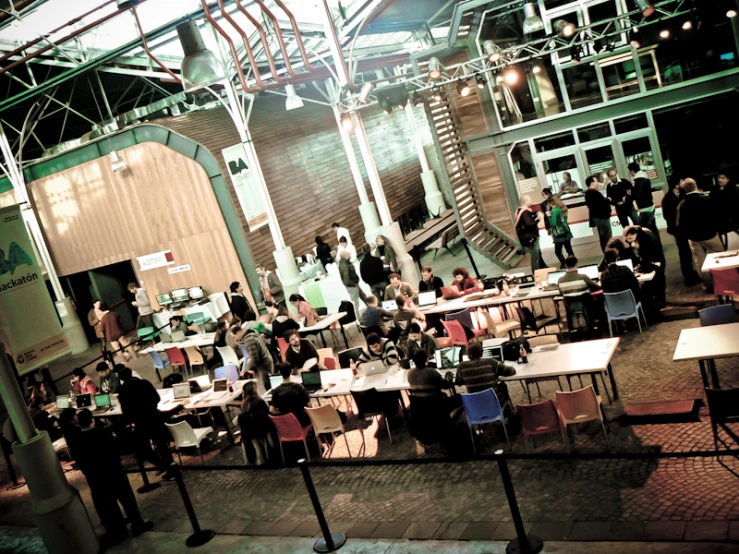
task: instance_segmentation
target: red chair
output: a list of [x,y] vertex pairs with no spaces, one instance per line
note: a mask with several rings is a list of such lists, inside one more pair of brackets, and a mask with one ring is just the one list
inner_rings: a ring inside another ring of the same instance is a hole
[[337,369],[336,359],[332,357],[325,357],[323,361],[324,367],[328,370],[333,370]]
[[277,340],[278,346],[280,351],[280,355],[283,361],[286,361],[286,352],[289,346],[289,344],[287,340],[282,337],[278,337]]
[[441,322],[447,334],[452,341],[453,345],[468,347],[469,343],[463,327],[460,322],[455,320],[449,321],[442,321]]
[[535,404],[520,404],[516,405],[516,409],[520,417],[526,448],[528,451],[528,437],[538,435],[554,433],[564,434],[564,428],[558,414],[555,404],[550,398],[546,400]]
[[283,465],[285,461],[282,443],[287,442],[303,442],[307,459],[310,463],[310,457],[306,441],[308,434],[313,428],[312,423],[305,427],[301,426],[295,415],[290,413],[282,416],[269,416],[276,429],[279,441]]
[[462,326],[471,331],[475,338],[486,335],[487,331],[480,328],[475,328],[472,319],[472,314],[469,308],[465,308],[465,309],[455,312],[446,313],[444,319],[447,321],[451,321],[455,320],[460,322]]
[[453,339],[449,337],[436,337],[437,344],[439,348],[445,348],[453,346]]
[[182,352],[179,348],[175,347],[167,348],[166,347],[165,352],[170,362],[170,364],[173,368],[179,366],[185,367],[185,372],[186,374],[188,365],[186,360]]
[[739,296],[739,271],[736,269],[728,269],[724,270],[710,270],[713,281],[714,289],[714,296],[718,297],[719,299],[724,296],[729,297]]

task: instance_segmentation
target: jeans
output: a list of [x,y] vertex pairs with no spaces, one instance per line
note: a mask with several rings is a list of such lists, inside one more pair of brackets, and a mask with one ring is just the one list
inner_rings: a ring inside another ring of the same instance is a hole
[[380,305],[384,299],[384,296],[387,285],[387,282],[376,283],[371,285],[371,291],[373,295],[377,298]]
[[355,307],[356,312],[355,314],[358,318],[360,311],[360,304],[359,299],[367,305],[367,300],[366,296],[360,287],[356,286],[345,286]]
[[717,253],[725,251],[717,234],[710,239],[703,241],[689,241],[690,248],[693,254],[696,269],[703,283],[704,288],[708,289],[712,288],[713,284],[712,278],[710,272],[702,272],[701,269],[704,263],[708,253]]
[[693,264],[693,257],[690,245],[688,239],[678,235],[674,237],[678,250],[682,275],[686,284],[696,284],[699,279]]
[[538,269],[546,269],[547,267],[542,258],[540,248],[539,239],[536,239],[534,243],[528,246],[522,246],[523,252],[531,256],[531,267],[532,275]]
[[119,501],[125,512],[128,520],[135,526],[143,524],[138,505],[126,474],[119,470],[115,470],[112,474],[86,476],[89,485],[94,506],[97,513],[106,532],[112,535],[126,534],[126,525],[118,503]]
[[630,208],[624,208],[616,205],[616,210],[617,216],[621,225],[625,229],[629,224],[629,219],[631,219],[632,224],[636,225],[639,224],[639,217],[638,213],[632,204]]
[[657,239],[661,243],[659,231],[656,225],[656,220],[654,211],[650,212],[639,212],[639,224],[640,226],[648,229],[654,233]]
[[564,267],[565,262],[565,258],[562,254],[563,247],[569,256],[574,256],[574,252],[570,240],[568,240],[564,242],[554,242],[554,248],[555,254],[560,263],[560,267]]
[[612,228],[610,219],[592,218],[593,221],[598,232],[601,250],[604,252],[606,248],[606,245],[612,236]]

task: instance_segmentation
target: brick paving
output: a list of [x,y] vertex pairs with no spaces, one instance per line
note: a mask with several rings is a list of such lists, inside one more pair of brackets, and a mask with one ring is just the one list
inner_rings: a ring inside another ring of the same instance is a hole
[[[733,457],[650,460],[510,461],[510,469],[520,508],[527,527],[548,540],[668,540],[713,541],[739,540],[739,462]],[[475,461],[421,465],[402,464],[355,467],[315,467],[310,470],[331,527],[352,537],[466,540],[508,540],[515,534],[495,462]],[[679,423],[631,424],[624,418],[624,404],[633,401],[703,398],[698,363],[672,363],[672,356],[680,329],[698,326],[697,318],[653,323],[641,338],[637,331],[624,335],[612,364],[622,399],[604,406],[610,425],[608,446],[598,423],[583,424],[571,432],[572,447],[565,446],[558,435],[537,438],[535,453],[586,452],[646,453],[713,450],[713,443],[706,407],[702,407],[694,419]],[[202,525],[223,533],[259,535],[315,536],[319,530],[298,469],[292,468],[258,470],[185,471],[185,479]],[[376,461],[443,457],[441,448],[418,449],[400,420],[392,430],[394,442],[391,446],[383,425],[371,424],[364,429],[365,457]],[[164,483],[160,489],[138,497],[142,510],[163,532],[187,532],[188,523],[174,484]],[[0,519],[6,525],[33,525],[26,488],[15,491],[0,490]],[[480,438],[480,450],[488,455],[502,446],[514,453],[525,453],[523,441],[512,424],[512,446],[509,450],[498,427],[487,426]],[[697,306],[713,303],[712,299],[681,285],[679,275],[669,274],[668,300],[674,304]],[[231,447],[220,452],[216,447],[206,455],[206,465],[243,465],[241,450]],[[739,360],[718,360],[717,366],[723,386],[739,386]],[[355,459],[363,441],[354,419],[350,417],[348,438]],[[90,506],[86,482],[78,471],[66,473]],[[521,386],[509,386],[513,403],[528,401]],[[337,442],[331,459],[348,460],[343,439]],[[540,384],[543,398],[554,398],[555,383]],[[199,466],[198,457],[184,457],[187,468]],[[668,267],[676,268],[674,252],[668,250]],[[5,468],[0,466],[0,483],[8,480]],[[139,487],[141,478],[133,473],[131,483]]]

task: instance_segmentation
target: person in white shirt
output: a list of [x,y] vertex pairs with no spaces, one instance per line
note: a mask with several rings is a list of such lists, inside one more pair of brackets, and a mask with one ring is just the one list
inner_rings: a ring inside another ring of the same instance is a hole
[[336,258],[337,264],[341,259],[341,255],[344,251],[348,252],[350,256],[349,259],[352,264],[358,264],[357,254],[356,249],[346,238],[342,236],[339,240],[339,244],[336,253]]
[[135,299],[132,303],[138,310],[139,315],[137,325],[137,329],[148,327],[154,327],[153,320],[153,311],[146,290],[140,287],[135,283],[130,283],[128,286],[128,291],[135,295]]
[[[341,227],[337,221],[332,224],[332,228],[336,231],[337,235],[337,240],[340,241],[342,237],[345,237],[347,244],[351,245],[352,243],[350,235],[348,229]],[[339,259],[337,254],[337,260]]]

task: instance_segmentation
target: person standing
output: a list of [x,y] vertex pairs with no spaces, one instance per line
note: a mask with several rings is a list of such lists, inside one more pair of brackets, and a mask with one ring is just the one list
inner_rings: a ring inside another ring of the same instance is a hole
[[254,320],[256,319],[256,315],[243,294],[243,286],[238,282],[232,282],[230,286],[230,306],[232,315],[243,322]]
[[264,297],[266,302],[272,302],[278,306],[285,306],[285,295],[281,281],[273,272],[267,270],[265,266],[260,264],[256,267],[256,271],[260,278]]
[[137,307],[138,311],[137,330],[146,327],[154,327],[153,318],[153,312],[148,295],[147,291],[133,282],[128,284],[128,291],[135,295],[135,299],[132,303],[133,306]]
[[684,233],[688,240],[693,254],[696,269],[699,273],[705,292],[713,293],[713,282],[710,272],[702,272],[701,270],[708,253],[724,252],[724,248],[718,234],[718,221],[711,202],[698,188],[694,179],[689,178],[680,181],[680,187],[686,194],[685,199],[678,205],[676,226]]
[[639,226],[647,228],[654,234],[658,241],[660,240],[655,217],[655,207],[652,195],[651,181],[647,175],[636,162],[632,162],[628,166],[629,173],[633,183],[633,195],[639,217]]
[[352,264],[358,264],[358,259],[356,249],[351,243],[350,244],[344,236],[339,240],[339,244],[336,253],[336,262],[340,264],[342,253],[346,252],[349,253],[349,258]]
[[101,304],[101,300],[95,299],[93,302],[93,307],[88,313],[88,323],[94,329],[96,337],[100,340],[101,352],[105,353],[105,336],[102,327],[101,321],[103,313],[100,308]]
[[585,194],[585,198],[586,204],[589,210],[590,227],[596,227],[599,237],[601,250],[604,252],[607,244],[612,235],[611,218],[611,205],[603,195],[600,190],[600,184],[596,176],[591,176],[586,179],[586,184],[588,188]]
[[372,248],[369,244],[365,243],[362,247],[363,258],[359,264],[359,269],[362,280],[370,286],[372,294],[379,298],[383,297],[387,283],[385,276],[384,265],[380,258],[372,255]]
[[337,235],[337,242],[340,242],[343,236],[346,240],[347,244],[351,245],[352,243],[349,231],[345,228],[341,226],[337,221],[332,224],[332,229],[334,229]]
[[271,385],[269,377],[274,372],[274,364],[273,359],[266,344],[264,337],[252,327],[259,325],[255,322],[248,322],[242,326],[235,325],[230,328],[230,333],[236,340],[237,344],[242,344],[244,347],[248,356],[248,360],[241,374],[242,379],[248,372],[257,374],[265,390],[271,390]]
[[110,311],[106,303],[101,303],[100,308],[103,313],[101,319],[101,326],[106,340],[113,347],[114,351],[122,349],[126,362],[131,356],[128,350],[130,342],[123,332],[121,324],[120,317],[116,312]]
[[718,186],[711,191],[710,198],[713,202],[713,208],[717,217],[719,234],[721,242],[725,249],[728,248],[728,233],[733,232],[739,232],[739,190],[734,183],[731,183],[727,173],[719,173],[717,177],[717,182]]
[[562,253],[563,247],[569,256],[573,256],[574,254],[571,243],[572,238],[572,234],[568,224],[568,208],[558,196],[550,196],[548,204],[548,209],[545,213],[549,226],[554,245],[555,254],[560,263],[560,269],[564,268],[565,257]]
[[686,196],[680,189],[680,181],[676,179],[673,183],[670,191],[666,193],[662,200],[662,205],[663,215],[667,225],[667,233],[673,236],[677,247],[680,260],[681,271],[684,281],[687,286],[693,286],[701,281],[693,265],[693,257],[689,242],[683,231],[677,227],[677,214],[678,206]]
[[306,326],[311,326],[316,324],[319,319],[318,312],[300,294],[292,294],[289,298],[289,302],[295,307],[298,313],[299,317],[303,318],[303,324]]
[[651,230],[638,226],[629,226],[624,231],[625,238],[637,252],[638,262],[638,272],[645,274],[654,271],[655,275],[652,281],[644,284],[643,290],[646,295],[650,295],[653,299],[655,309],[660,310],[666,307],[666,281],[665,277],[666,265],[664,254],[660,242]]
[[625,228],[629,225],[629,217],[633,225],[639,224],[638,215],[634,206],[632,194],[633,188],[631,182],[625,179],[621,179],[615,169],[610,169],[607,173],[609,181],[606,187],[606,195],[611,203],[615,208],[617,216],[622,227]]
[[360,312],[360,300],[367,305],[367,299],[359,284],[360,280],[356,273],[354,265],[350,260],[350,253],[347,249],[340,253],[339,268],[342,283],[345,287],[356,309],[356,315],[358,316]]
[[334,259],[331,253],[331,249],[330,245],[325,242],[321,236],[315,236],[316,248],[316,257],[323,265],[325,270],[329,264],[334,263]]
[[532,200],[528,195],[523,195],[520,200],[520,205],[516,212],[516,221],[515,228],[524,253],[530,255],[531,261],[531,267],[532,275],[538,269],[545,269],[548,267],[542,259],[539,241],[539,230],[537,217],[531,208]]
[[393,247],[386,236],[382,235],[378,235],[375,240],[376,240],[377,248],[381,256],[384,261],[385,265],[389,266],[391,273],[400,273],[399,261],[398,260],[397,255]]

